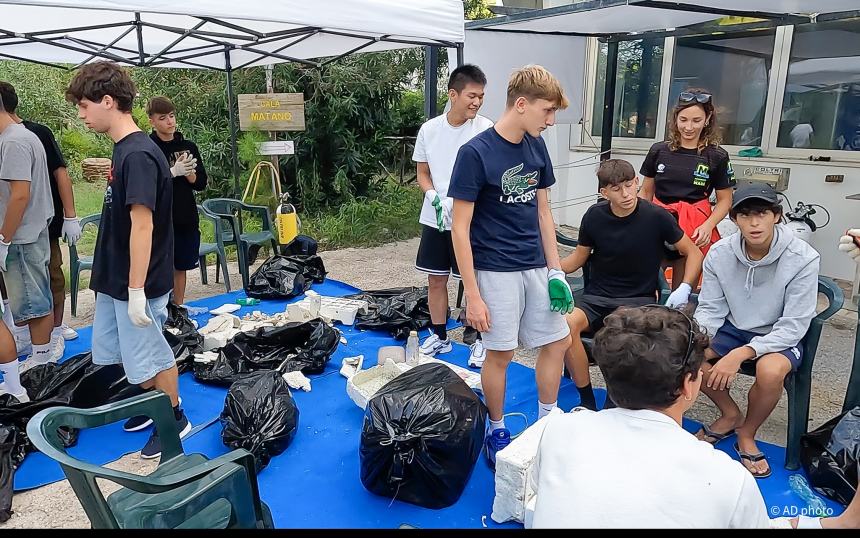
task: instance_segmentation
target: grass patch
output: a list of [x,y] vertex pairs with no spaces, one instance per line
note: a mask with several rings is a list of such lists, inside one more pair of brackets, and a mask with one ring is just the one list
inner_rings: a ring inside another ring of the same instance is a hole
[[401,186],[392,181],[384,184],[380,193],[368,198],[358,198],[342,205],[332,212],[309,215],[299,215],[302,219],[302,234],[309,235],[317,240],[322,250],[352,247],[363,247],[374,246],[393,241],[408,239],[420,235],[421,227],[418,221],[423,199],[420,190],[417,186]]

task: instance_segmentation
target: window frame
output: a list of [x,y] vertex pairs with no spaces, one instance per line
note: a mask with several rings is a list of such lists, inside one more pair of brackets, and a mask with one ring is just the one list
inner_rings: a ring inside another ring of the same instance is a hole
[[[844,150],[778,147],[777,142],[794,32],[794,25],[776,27],[771,71],[769,75],[767,99],[765,103],[764,122],[760,147],[764,155],[753,159],[763,159],[802,162],[810,162],[810,156],[830,157],[830,163],[860,164],[860,153]],[[674,69],[674,60],[676,45],[676,37],[666,37],[664,41],[663,63],[660,80],[661,85],[657,118],[656,134],[654,138],[612,137],[612,149],[635,154],[646,152],[655,143],[665,140],[666,124],[669,112],[668,94]],[[579,152],[599,151],[600,138],[591,134],[594,118],[593,114],[596,97],[597,63],[600,45],[598,38],[590,37],[586,52],[586,64],[584,85],[585,93],[583,115],[578,135],[572,131],[569,150]],[[722,147],[733,157],[738,157],[738,152],[749,147],[725,143]]]

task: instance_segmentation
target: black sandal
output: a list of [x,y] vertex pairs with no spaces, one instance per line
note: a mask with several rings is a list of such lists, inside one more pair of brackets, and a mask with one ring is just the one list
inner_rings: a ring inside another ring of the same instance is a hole
[[[724,433],[718,433],[711,430],[707,425],[703,425],[702,427],[696,435],[698,436],[698,433],[704,433],[704,437],[700,440],[715,445],[727,438],[733,436],[736,432],[734,428]],[[709,438],[713,439],[713,441],[707,439]]]
[[[747,453],[740,450],[738,444],[734,442],[734,449],[738,455],[743,460],[747,460],[753,463],[758,462],[763,460],[767,463],[767,458],[764,453],[760,452],[753,454]],[[771,476],[772,472],[769,462],[767,472],[760,474],[754,472],[745,465],[743,466],[757,479],[762,479]]]

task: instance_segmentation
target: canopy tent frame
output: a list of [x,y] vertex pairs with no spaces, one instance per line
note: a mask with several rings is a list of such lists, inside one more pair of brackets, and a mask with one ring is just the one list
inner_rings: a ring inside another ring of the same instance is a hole
[[[284,30],[261,32],[244,25],[210,16],[188,16],[198,21],[192,28],[183,28],[142,20],[141,11],[133,11],[128,21],[39,30],[31,32],[17,32],[4,28],[4,22],[0,20],[0,59],[22,61],[65,70],[74,70],[96,59],[109,60],[130,67],[159,67],[169,63],[192,68],[201,68],[226,73],[233,182],[238,186],[239,176],[235,95],[233,84],[233,72],[271,58],[277,62],[293,62],[315,68],[321,68],[378,43],[391,43],[407,46],[422,46],[435,52],[438,48],[454,48],[458,50],[458,57],[462,58],[463,43],[441,39],[398,36],[394,34],[370,35],[361,32],[317,26],[301,26]],[[301,58],[289,55],[288,49],[314,36],[329,35],[360,40],[359,44],[342,53],[321,60]],[[3,51],[3,46],[37,43],[86,55],[84,60],[72,65],[33,59]],[[156,53],[145,52],[143,32],[145,28],[176,34],[175,39]],[[76,33],[120,28],[120,34],[109,41],[100,42],[76,37]],[[224,59],[223,67],[202,64],[192,60],[222,54]],[[235,50],[250,53],[255,56],[237,66],[233,65],[232,55]],[[133,32],[136,38],[136,50],[116,45]],[[184,48],[179,47],[189,37],[206,43]],[[233,33],[201,29],[206,24],[223,28]],[[265,50],[259,46],[276,44],[275,50]]]
[[[496,18],[470,22],[466,24],[466,30],[518,33],[537,35],[558,35],[578,37],[595,37],[607,44],[607,57],[604,88],[600,159],[605,160],[611,157],[613,127],[615,107],[616,77],[619,43],[646,38],[660,38],[710,34],[718,31],[723,34],[733,34],[738,32],[771,28],[778,26],[832,21],[860,17],[860,9],[839,12],[802,14],[728,9],[721,7],[660,0],[590,0],[584,2],[518,13]],[[626,5],[648,8],[714,15],[714,20],[671,29],[636,32],[607,33],[591,32],[539,31],[499,27],[507,24],[531,21],[562,15],[598,10]],[[715,24],[715,19],[728,16],[756,19],[760,20],[727,26]]]

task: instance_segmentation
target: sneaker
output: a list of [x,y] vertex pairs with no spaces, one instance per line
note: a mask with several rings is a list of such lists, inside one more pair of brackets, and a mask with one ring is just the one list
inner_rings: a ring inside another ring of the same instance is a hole
[[7,387],[5,381],[0,384],[0,396],[6,394],[10,394],[17,399],[19,403],[26,403],[30,402],[30,399],[26,390],[27,389],[22,388],[22,392],[17,394],[10,392]]
[[38,361],[34,360],[32,354],[28,355],[25,360],[21,362],[19,368],[19,372],[22,374],[28,370],[37,366],[52,363],[57,363],[58,359],[53,356],[52,352],[46,361]]
[[442,340],[435,333],[430,335],[420,347],[420,353],[433,357],[439,353],[448,353],[453,349],[450,340]]
[[62,336],[64,340],[73,340],[78,338],[79,336],[78,332],[74,329],[68,326],[65,323],[60,326]]
[[470,347],[470,355],[468,361],[468,366],[474,368],[480,369],[482,366],[486,357],[486,351],[481,340],[476,340]]
[[51,362],[57,362],[63,357],[65,350],[65,339],[62,335],[58,335],[56,338],[54,338],[52,343]]
[[[123,426],[123,430],[127,432],[133,432],[140,431],[147,428],[153,424],[153,420],[149,417],[145,415],[140,415],[128,419]],[[179,404],[181,407],[182,401],[181,397],[178,398]]]
[[493,431],[486,436],[485,441],[485,447],[487,456],[491,469],[495,470],[496,456],[497,452],[503,449],[509,445],[511,441],[511,435],[508,429],[504,428],[493,430]]
[[[161,454],[161,444],[159,435],[157,430],[154,430],[145,446],[143,448],[140,453],[142,459],[152,459],[159,458]],[[188,435],[192,429],[192,425],[185,415],[184,411],[180,410],[181,416],[177,421],[180,439],[182,439]]]

